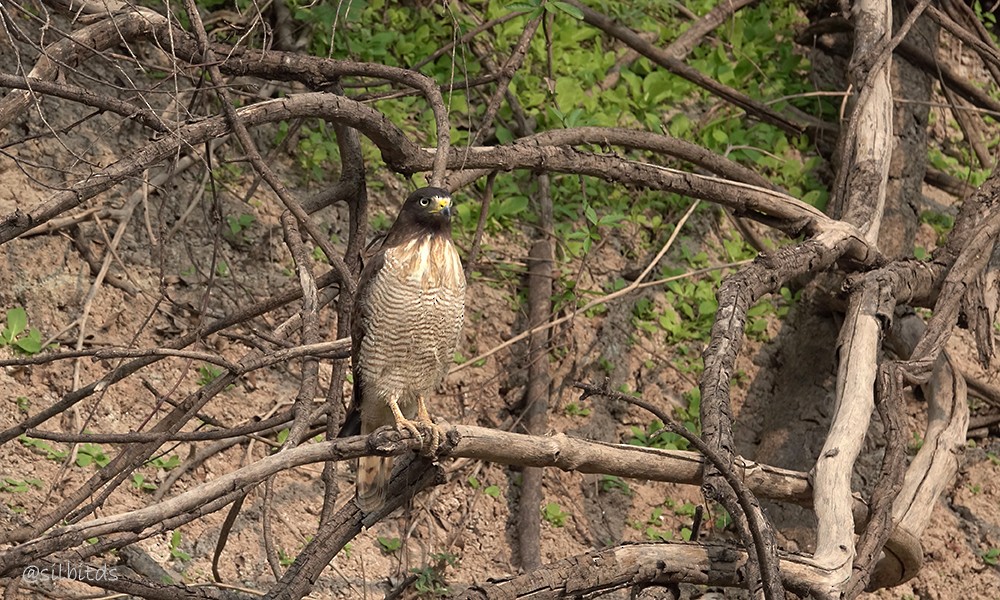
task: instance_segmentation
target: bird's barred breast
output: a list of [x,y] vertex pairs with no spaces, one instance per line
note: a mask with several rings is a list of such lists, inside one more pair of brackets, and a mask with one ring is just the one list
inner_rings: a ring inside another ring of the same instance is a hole
[[406,395],[431,394],[451,363],[464,318],[465,280],[457,253],[449,241],[431,239],[419,244],[401,246],[387,251],[384,264],[373,283],[365,316],[365,336],[362,342],[360,362],[366,378],[378,382],[378,389],[397,391]]

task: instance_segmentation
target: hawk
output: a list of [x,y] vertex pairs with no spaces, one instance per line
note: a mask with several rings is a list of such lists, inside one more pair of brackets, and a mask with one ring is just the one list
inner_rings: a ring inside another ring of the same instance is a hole
[[[440,440],[440,431],[431,420],[425,399],[436,390],[452,361],[464,319],[465,278],[460,259],[451,238],[452,199],[444,189],[426,187],[415,191],[407,198],[379,250],[362,270],[352,312],[352,349],[353,393],[352,405],[340,435],[368,434],[383,426],[390,425],[411,431],[424,445],[424,450],[433,453]],[[356,503],[366,513],[379,509],[384,502],[394,458],[373,456],[359,458]],[[430,439],[424,440],[418,425],[422,426]]]

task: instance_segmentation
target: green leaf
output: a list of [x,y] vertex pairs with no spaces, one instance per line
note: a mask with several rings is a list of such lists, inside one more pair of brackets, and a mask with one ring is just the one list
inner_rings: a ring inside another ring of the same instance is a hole
[[500,494],[500,489],[497,485],[492,485],[487,487],[483,490],[485,494],[493,498],[499,498]]
[[514,136],[512,132],[508,129],[499,125],[496,130],[495,134],[498,140],[502,144],[509,144],[514,140]]
[[535,1],[515,2],[508,5],[507,8],[510,12],[523,11],[532,11],[536,9],[540,6],[540,0],[533,0]]
[[25,309],[22,307],[16,307],[7,311],[7,332],[9,332],[9,339],[12,340],[27,328],[27,317]]
[[577,20],[584,20],[584,15],[581,10],[574,6],[565,2],[554,1],[547,4],[547,7],[551,7],[556,10],[558,10],[568,15]]
[[658,104],[673,94],[676,84],[676,80],[668,73],[662,70],[654,70],[644,77],[642,83],[642,87],[647,101],[652,105]]
[[395,552],[401,548],[402,544],[399,538],[391,538],[379,536],[377,540],[384,554],[390,554]]
[[28,336],[14,341],[14,345],[27,354],[35,354],[41,352],[43,345],[40,332],[36,329],[31,329],[28,334]]
[[493,205],[497,207],[494,214],[495,217],[510,217],[518,214],[525,210],[529,204],[529,200],[527,196],[513,196],[506,199],[498,205]]

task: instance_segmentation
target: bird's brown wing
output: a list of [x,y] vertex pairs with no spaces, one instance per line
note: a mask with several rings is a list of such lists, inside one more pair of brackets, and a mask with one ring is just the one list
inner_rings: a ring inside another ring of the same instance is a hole
[[385,261],[385,246],[371,258],[362,271],[356,291],[351,316],[352,362],[353,386],[352,402],[338,436],[338,438],[361,434],[361,414],[360,410],[363,394],[363,382],[361,377],[359,356],[361,347],[368,325],[365,314],[365,307],[369,301],[375,280]]

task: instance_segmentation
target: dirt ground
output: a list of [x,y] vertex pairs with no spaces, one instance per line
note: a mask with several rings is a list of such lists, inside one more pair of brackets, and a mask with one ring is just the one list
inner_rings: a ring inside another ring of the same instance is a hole
[[[95,275],[75,249],[70,228],[16,240],[0,247],[0,310],[24,306],[31,326],[61,349],[162,345],[204,322],[298,285],[280,228],[278,202],[263,185],[244,203],[251,177],[244,173],[221,179],[220,207],[215,211],[195,170],[143,198],[138,180],[94,200],[81,209],[108,208],[81,221],[78,231],[100,257],[123,225],[109,273],[140,291],[133,297],[106,282],[94,288]],[[520,471],[470,460],[445,461],[448,483],[419,495],[411,506],[360,535],[333,560],[309,598],[380,598],[413,571],[428,595],[518,574],[516,511]],[[592,400],[580,406],[572,381],[600,381],[606,376],[662,406],[685,406],[681,394],[697,386],[697,376],[675,365],[686,355],[701,355],[698,342],[682,350],[654,334],[637,333],[632,310],[641,297],[663,303],[663,290],[650,289],[622,298],[597,315],[579,318],[555,331],[551,340],[554,377],[549,429],[597,440],[626,443],[651,417],[620,403]],[[939,500],[923,538],[925,565],[914,581],[874,595],[884,599],[994,599],[1000,597],[1000,568],[983,557],[1000,544],[1000,443],[995,429],[978,433],[960,458],[961,470],[951,489]],[[545,503],[557,504],[542,521],[542,559],[549,562],[622,542],[681,538],[694,505],[705,504],[698,488],[645,481],[619,481],[549,469],[544,476]],[[61,182],[118,159],[124,147],[144,141],[139,131],[102,114],[58,141],[46,136],[11,147],[0,159],[0,216],[41,204]],[[14,441],[0,447],[0,530],[23,525],[46,513],[96,472],[95,465],[79,466],[74,456],[114,457],[113,444],[86,448],[55,442],[42,445]],[[526,259],[527,240],[514,230],[485,236],[479,276],[470,283],[466,325],[458,352],[469,359],[492,348],[522,330],[526,315],[515,298]],[[198,389],[205,365],[181,358],[161,360],[40,426],[49,431],[129,432],[143,426],[155,411],[153,390],[179,398]],[[518,344],[449,377],[431,407],[437,420],[511,429],[526,385],[526,347]],[[118,359],[84,359],[0,370],[0,428],[7,428],[57,402],[66,393],[105,375]],[[294,362],[261,370],[221,394],[204,409],[204,415],[231,427],[287,409],[298,391],[301,364]],[[225,515],[223,510],[136,545],[177,581],[201,585],[212,581],[211,560]],[[321,464],[284,472],[274,484],[275,543],[283,557],[294,558],[317,527],[322,499]],[[226,584],[264,591],[274,579],[262,556],[262,488],[248,496],[218,566]],[[641,232],[625,228],[610,233],[585,260],[568,263],[582,289],[601,291],[621,273],[643,267],[650,256],[633,257],[629,247]],[[221,449],[165,492],[171,497],[270,453],[270,446],[253,441]],[[776,368],[772,341],[750,341],[737,364],[744,374],[732,388],[737,412],[761,369]],[[98,517],[148,506],[155,492],[135,482],[120,486],[96,511]],[[690,223],[690,239],[703,241],[721,263],[721,241],[729,226],[707,210]],[[373,194],[373,214],[394,215],[407,184],[374,168],[382,191]],[[1000,373],[985,373],[976,365],[968,336],[959,335],[950,344],[966,373],[1000,388]],[[238,360],[248,348],[238,337],[213,335],[191,348]],[[64,583],[21,589],[19,597],[79,597],[94,590]],[[42,110],[56,129],[84,115],[85,109],[45,100]],[[254,223],[238,236],[222,236],[215,215],[253,214]],[[744,414],[741,452],[754,459],[762,422]],[[32,113],[4,133],[7,142],[47,130]],[[171,469],[162,462],[142,468],[143,483],[163,487]],[[346,237],[344,208],[319,212],[318,221]],[[924,402],[914,398],[908,406],[911,431],[919,433],[926,418]],[[253,322],[264,333],[296,309],[288,306]],[[353,497],[353,474],[343,465],[338,483],[342,503]],[[189,460],[194,444],[164,446],[159,456]],[[712,511],[702,539],[730,539]],[[276,159],[290,182],[296,182],[292,156]],[[715,597],[710,589],[685,588],[687,597]],[[778,337],[783,324],[772,316],[766,337]],[[924,225],[921,244],[933,248],[934,232]],[[333,338],[333,311],[326,310],[323,327]],[[788,537],[787,545],[810,551],[808,541]],[[314,192],[317,184],[297,183],[296,194]],[[465,254],[471,241],[464,234],[457,239]],[[667,259],[670,266],[684,265],[673,252]],[[322,383],[329,381],[330,365],[321,367]],[[9,347],[0,349],[0,358],[17,356]],[[14,489],[13,482],[29,482],[26,490]],[[816,447],[822,442],[810,438],[802,447]]]

